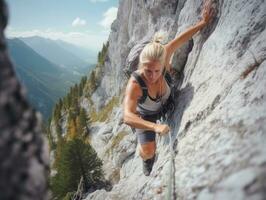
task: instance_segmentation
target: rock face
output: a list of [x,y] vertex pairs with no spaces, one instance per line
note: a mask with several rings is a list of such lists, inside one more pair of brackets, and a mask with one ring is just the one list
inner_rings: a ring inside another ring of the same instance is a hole
[[22,200],[41,200],[48,199],[48,187],[47,180],[49,167],[48,146],[41,133],[41,129],[40,118],[32,108],[31,108],[26,100],[25,93],[18,81],[15,75],[12,64],[7,53],[6,44],[3,31],[7,24],[7,8],[4,1],[0,0],[0,64],[1,68],[0,77],[0,200],[7,200],[13,199]]
[[[179,82],[177,105],[174,115],[169,121],[172,128],[172,138],[175,143],[174,148],[174,167],[170,173],[170,165],[169,136],[157,137],[157,153],[158,157],[150,177],[145,177],[142,172],[142,162],[136,150],[135,135],[121,121],[121,111],[117,111],[119,117],[113,117],[107,124],[95,124],[93,131],[92,143],[104,161],[106,172],[114,184],[112,190],[108,192],[101,190],[88,195],[86,199],[165,199],[169,198],[186,199],[266,199],[266,181],[266,105],[266,14],[266,2],[262,0],[253,1],[249,0],[214,0],[217,17],[190,41],[177,51],[173,59],[173,66],[180,71],[183,75]],[[127,55],[133,55],[132,48],[152,38],[153,34],[159,30],[164,30],[167,34],[166,40],[170,40],[190,26],[196,23],[199,19],[202,1],[182,1],[172,0],[168,1],[158,0],[153,1],[131,0],[120,1],[117,19],[113,24],[109,40],[108,56],[105,63],[104,76],[100,85],[94,95],[107,100],[123,91],[127,80],[122,72],[126,67],[126,61],[130,59]],[[117,144],[111,145],[120,131],[125,132]],[[169,176],[174,180],[174,187],[170,191]],[[105,154],[107,147],[113,147],[111,154]]]

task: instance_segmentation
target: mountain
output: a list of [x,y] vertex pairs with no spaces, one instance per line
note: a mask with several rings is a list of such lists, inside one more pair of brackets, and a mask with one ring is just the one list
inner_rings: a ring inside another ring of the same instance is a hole
[[73,75],[62,68],[51,62],[42,56],[37,53],[31,48],[19,39],[8,39],[8,44],[11,56],[15,66],[16,71],[20,80],[24,83],[28,91],[28,95],[30,100],[37,109],[43,113],[44,117],[47,119],[51,113],[52,107],[55,102],[66,93],[67,89],[72,85],[79,80],[80,76]]
[[63,48],[68,51],[77,56],[81,59],[85,61],[86,62],[95,64],[97,61],[97,52],[78,46],[72,44],[61,40],[55,40],[56,43]]
[[[82,48],[69,43],[58,40],[53,40],[37,36],[31,37],[24,37],[18,38],[21,40],[42,56],[47,59],[64,69],[81,76],[90,71],[92,64],[96,62],[96,53],[88,50],[87,52]],[[86,56],[90,62],[86,61]]]

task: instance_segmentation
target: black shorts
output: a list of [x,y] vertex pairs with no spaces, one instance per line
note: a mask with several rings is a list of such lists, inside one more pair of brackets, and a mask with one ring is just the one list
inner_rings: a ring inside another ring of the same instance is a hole
[[[155,132],[150,130],[138,129],[137,128],[135,129],[137,136],[138,140],[140,144],[144,144],[148,142],[152,142],[155,141],[156,135],[156,133]],[[151,115],[147,116],[141,116],[142,119],[155,123],[156,123],[157,118],[158,120],[158,115]]]

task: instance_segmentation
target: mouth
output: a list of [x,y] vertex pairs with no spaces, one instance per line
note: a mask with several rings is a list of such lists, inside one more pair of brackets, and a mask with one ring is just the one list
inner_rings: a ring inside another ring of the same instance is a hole
[[150,79],[151,84],[152,83],[155,83],[156,81],[156,79]]

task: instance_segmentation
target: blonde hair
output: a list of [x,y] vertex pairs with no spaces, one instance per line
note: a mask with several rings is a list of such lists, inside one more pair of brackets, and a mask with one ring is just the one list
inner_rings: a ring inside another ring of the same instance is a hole
[[139,59],[139,68],[141,68],[143,64],[152,61],[158,61],[163,65],[164,65],[165,59],[165,50],[164,45],[161,44],[164,38],[164,36],[162,32],[159,32],[155,34],[151,42],[149,43],[145,46],[140,54]]

